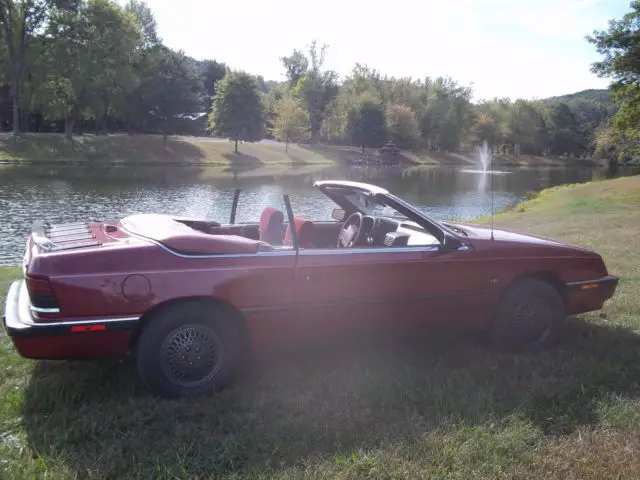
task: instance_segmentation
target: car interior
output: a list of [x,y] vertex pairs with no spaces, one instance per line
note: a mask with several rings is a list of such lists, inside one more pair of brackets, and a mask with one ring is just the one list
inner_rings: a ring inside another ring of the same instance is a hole
[[[322,221],[314,221],[298,216],[294,217],[293,226],[297,235],[299,247],[303,249],[322,249],[413,246],[439,244],[438,240],[418,225],[405,219],[399,219],[363,214],[356,212],[346,220]],[[235,235],[261,242],[261,251],[293,247],[292,225],[285,221],[285,214],[282,210],[269,206],[263,209],[258,223],[234,224],[221,225],[214,222],[182,221],[190,227],[205,233],[216,235]],[[337,208],[333,215],[339,219],[345,213]]]

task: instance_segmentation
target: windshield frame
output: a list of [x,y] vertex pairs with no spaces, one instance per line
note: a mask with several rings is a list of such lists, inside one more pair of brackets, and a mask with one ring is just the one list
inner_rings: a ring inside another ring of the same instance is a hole
[[435,237],[444,249],[456,249],[465,245],[460,234],[456,234],[453,230],[431,218],[409,203],[385,190],[365,184],[360,184],[353,182],[316,182],[316,187],[345,211],[344,220],[357,211],[365,216],[370,214],[348,199],[348,195],[356,193],[381,205],[387,206],[401,214],[404,218],[395,216],[385,217],[403,221],[414,222]]
[[[393,218],[400,220],[411,220],[406,216],[390,205],[381,201],[373,195],[355,190],[350,193],[344,195],[345,200],[351,203],[354,209],[357,209],[361,213],[373,217]],[[385,210],[391,210],[388,214],[383,213]]]

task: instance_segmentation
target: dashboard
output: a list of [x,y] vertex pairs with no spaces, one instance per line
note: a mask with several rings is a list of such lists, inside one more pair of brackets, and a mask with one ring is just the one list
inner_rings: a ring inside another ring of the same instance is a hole
[[434,236],[427,232],[421,227],[413,222],[406,220],[398,220],[382,217],[375,217],[367,215],[363,216],[362,235],[362,244],[370,246],[409,246],[436,245],[440,243]]

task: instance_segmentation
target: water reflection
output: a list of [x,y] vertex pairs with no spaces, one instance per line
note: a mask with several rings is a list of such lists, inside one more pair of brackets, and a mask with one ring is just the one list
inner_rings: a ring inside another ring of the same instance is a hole
[[261,168],[261,174],[230,172],[205,180],[194,179],[186,169],[157,168],[145,171],[123,167],[105,169],[77,167],[61,167],[54,170],[39,171],[37,167],[0,169],[0,208],[3,228],[0,232],[0,264],[18,264],[23,253],[24,244],[32,221],[46,217],[57,223],[82,219],[113,219],[135,213],[156,212],[210,218],[228,222],[234,187],[244,189],[237,215],[237,221],[257,221],[263,206],[271,205],[283,208],[282,193],[289,193],[295,214],[329,220],[334,205],[310,185],[314,180],[341,179],[373,183],[387,188],[437,218],[467,219],[490,213],[492,196],[495,211],[511,206],[528,192],[565,183],[583,182],[613,176],[627,175],[636,172],[622,168],[613,173],[604,169],[578,168],[513,169],[502,175],[486,175],[462,171],[458,168],[425,167],[397,168],[354,167],[302,167],[289,171],[271,171],[267,168]]

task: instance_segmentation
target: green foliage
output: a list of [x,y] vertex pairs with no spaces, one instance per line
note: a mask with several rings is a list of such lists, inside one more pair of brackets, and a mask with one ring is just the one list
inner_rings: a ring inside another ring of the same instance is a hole
[[218,135],[235,140],[235,150],[237,153],[239,140],[248,141],[257,141],[264,137],[264,129],[265,111],[262,98],[255,78],[244,71],[229,71],[219,83],[213,100],[212,109],[209,119],[209,130]]
[[13,133],[20,133],[19,110],[21,106],[22,81],[27,63],[27,52],[37,33],[47,21],[49,16],[54,12],[64,10],[73,10],[75,6],[75,0],[1,0],[0,5],[0,36],[3,36],[11,88],[11,94],[13,102]]
[[601,152],[615,150],[617,159],[622,161],[640,162],[640,130],[638,126],[640,122],[640,0],[635,0],[630,4],[631,10],[620,20],[611,20],[607,31],[596,31],[587,40],[596,46],[597,52],[604,56],[603,60],[596,62],[592,65],[592,70],[600,76],[609,78],[613,80],[612,86],[613,96],[619,103],[619,108],[611,120],[605,132],[598,139],[598,147]]
[[45,46],[42,59],[46,64],[42,88],[38,93],[45,112],[65,118],[67,136],[71,136],[73,124],[83,110],[91,107],[94,113],[106,115],[115,100],[134,87],[134,79],[132,73],[134,47],[141,39],[134,17],[110,0],[90,0],[75,11],[59,11],[53,15],[47,30],[47,37],[54,39]]
[[200,96],[201,88],[200,80],[195,70],[181,52],[176,52],[162,45],[157,45],[149,54],[148,75],[145,75],[145,82],[141,84],[142,90],[146,93],[145,100],[149,108],[149,115],[155,119],[161,133],[167,134],[175,123],[180,121],[181,117],[197,111],[201,106],[201,100]]
[[318,141],[320,134],[320,130],[325,119],[328,107],[339,91],[337,72],[331,71],[322,71],[327,47],[323,45],[320,50],[314,40],[309,47],[308,59],[300,52],[295,49],[291,56],[280,58],[285,68],[294,95],[302,101],[310,115],[310,131],[312,141]]
[[143,1],[137,0],[130,0],[125,6],[125,11],[132,16],[136,22],[140,32],[140,42],[139,49],[145,49],[150,48],[161,43],[160,39],[157,32],[157,23],[150,8]]
[[569,94],[553,97],[546,99],[547,102],[562,102],[571,105],[575,102],[581,103],[581,102],[598,104],[603,105],[607,105],[613,103],[613,98],[610,90],[606,89],[588,89],[585,90]]
[[397,104],[389,104],[386,109],[386,123],[388,132],[391,138],[396,145],[401,148],[408,149],[415,147],[417,145],[420,135],[418,124],[414,113],[408,106]]
[[294,49],[293,53],[289,56],[282,56],[280,59],[286,71],[286,75],[289,80],[291,87],[294,87],[300,79],[307,71],[308,65],[308,61],[304,54],[298,50]]
[[204,100],[207,105],[211,106],[216,89],[216,86],[219,81],[223,79],[227,71],[227,66],[223,63],[217,62],[214,60],[205,60],[197,65],[204,88],[205,96]]
[[355,108],[349,111],[347,119],[347,129],[348,135],[354,145],[361,146],[363,150],[368,147],[373,148],[378,148],[384,145],[388,135],[387,134],[385,114],[384,108],[382,104],[370,95],[363,95],[358,102]]
[[[536,101],[495,98],[472,104],[472,89],[449,78],[393,78],[359,63],[341,82],[336,73],[324,67],[328,47],[312,42],[307,49],[294,49],[290,55],[280,57],[287,79],[281,82],[269,81],[258,75],[252,80],[258,94],[251,102],[264,105],[260,122],[254,109],[243,122],[254,125],[263,121],[266,126],[234,134],[236,138],[256,139],[265,134],[285,141],[295,139],[373,147],[390,138],[403,148],[453,152],[468,151],[486,140],[496,155],[550,155],[582,158],[594,155],[628,161],[638,157],[637,58],[638,2],[632,3],[633,12],[592,39],[606,59],[593,67],[598,73],[616,78],[615,97],[606,90],[592,90]],[[114,0],[0,0],[0,27],[10,8],[14,17],[28,19],[23,30],[10,23],[11,35],[0,35],[0,56],[10,68],[0,70],[7,78],[0,80],[0,104],[7,104],[8,84],[14,86],[16,103],[32,111],[24,117],[39,129],[60,131],[65,123],[67,134],[91,124],[97,133],[123,129],[130,132],[205,133],[207,117],[212,125],[214,100],[229,67],[214,60],[195,60],[166,48],[159,37],[153,13],[143,0],[126,0],[121,8]],[[26,39],[23,55],[15,56],[8,50]],[[309,131],[297,126],[306,117]],[[241,120],[238,112],[233,123]],[[8,107],[1,116],[8,117]],[[219,133],[228,129],[214,128]]]
[[272,133],[275,138],[286,143],[287,151],[289,142],[299,142],[307,139],[309,130],[309,118],[307,112],[290,96],[284,96],[277,101],[274,109],[275,117],[273,123]]

